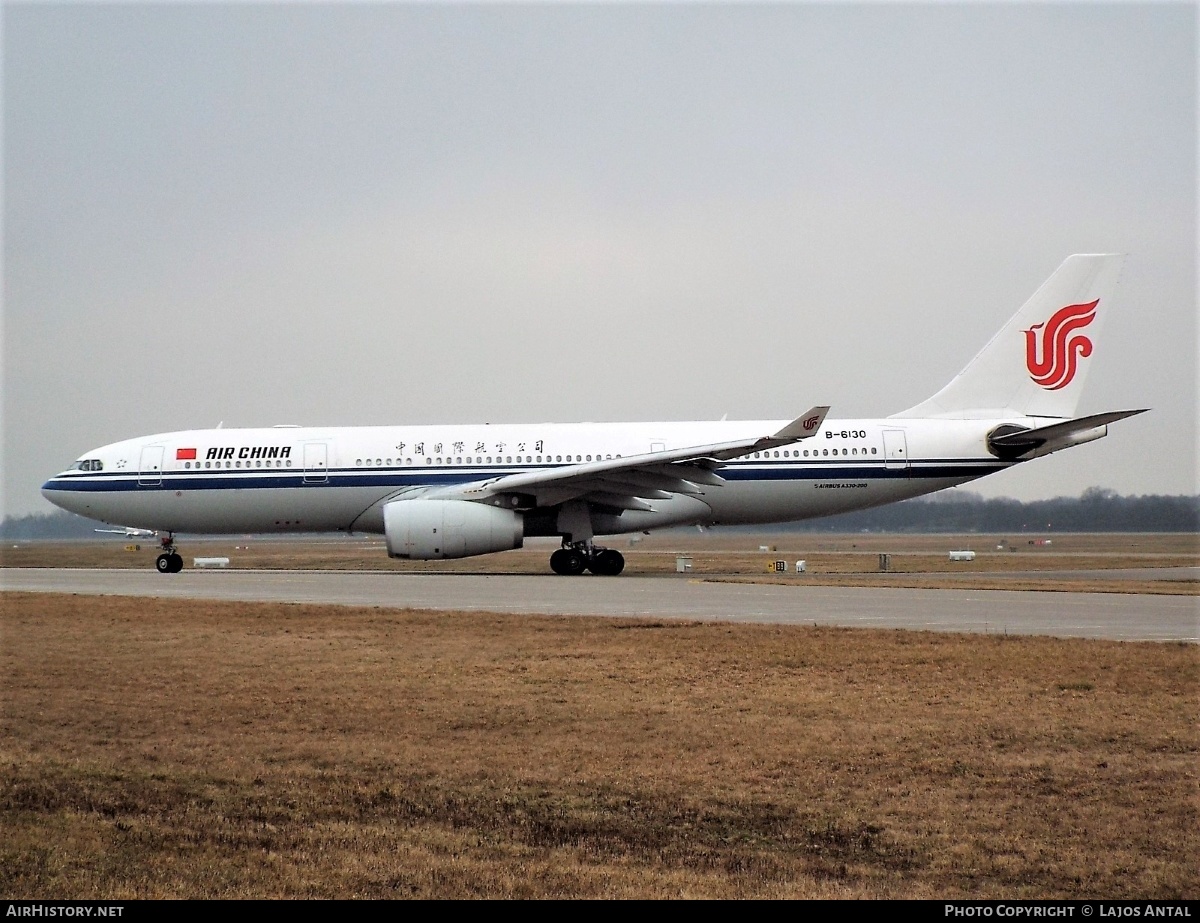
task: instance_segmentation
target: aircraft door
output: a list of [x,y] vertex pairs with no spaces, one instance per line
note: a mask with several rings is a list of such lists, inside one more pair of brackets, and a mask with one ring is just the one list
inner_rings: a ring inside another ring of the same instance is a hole
[[328,443],[305,443],[304,448],[304,470],[303,483],[308,484],[322,484],[328,482]]
[[909,461],[906,442],[906,436],[904,430],[883,430],[883,436],[885,460],[885,468],[891,470],[907,470],[909,466]]
[[138,482],[139,486],[161,486],[162,480],[162,469],[165,450],[163,446],[146,446],[141,449]]

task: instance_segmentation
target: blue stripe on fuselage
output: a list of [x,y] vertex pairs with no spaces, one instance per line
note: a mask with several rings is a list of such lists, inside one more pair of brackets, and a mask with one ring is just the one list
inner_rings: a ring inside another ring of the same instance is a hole
[[[42,490],[72,492],[101,492],[182,490],[301,489],[339,487],[369,487],[384,488],[452,486],[519,473],[566,466],[527,466],[511,469],[462,467],[452,470],[398,469],[365,472],[360,469],[333,469],[324,480],[315,480],[316,475],[299,470],[265,473],[192,471],[163,473],[157,484],[140,484],[137,472],[115,477],[110,473],[78,474],[50,479],[43,485]],[[783,481],[933,479],[981,477],[1010,467],[1009,463],[984,460],[938,459],[910,461],[911,467],[888,468],[876,461],[854,464],[846,461],[732,465],[719,469],[719,476],[730,482]]]

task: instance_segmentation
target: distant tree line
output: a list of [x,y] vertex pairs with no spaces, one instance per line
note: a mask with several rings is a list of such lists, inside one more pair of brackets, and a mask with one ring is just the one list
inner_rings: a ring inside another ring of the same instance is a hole
[[943,533],[1000,532],[1200,532],[1200,496],[1120,496],[1111,490],[1092,487],[1079,496],[1024,502],[1008,498],[988,499],[969,492],[944,492],[872,509],[790,524],[788,530],[835,533],[870,531]]
[[[1120,496],[1111,490],[1092,487],[1077,498],[1065,497],[1027,502],[1010,499],[985,499],[971,492],[946,492],[867,510],[773,527],[793,531],[835,533],[858,532],[917,532],[938,533],[1007,532],[1200,532],[1200,496]],[[95,532],[105,525],[65,511],[5,518],[0,525],[0,539],[7,541],[110,539],[118,537]]]
[[99,539],[105,537],[93,531],[98,528],[111,528],[113,527],[64,511],[42,514],[33,514],[17,517],[5,517],[0,526],[0,538],[7,542],[18,541],[87,539]]

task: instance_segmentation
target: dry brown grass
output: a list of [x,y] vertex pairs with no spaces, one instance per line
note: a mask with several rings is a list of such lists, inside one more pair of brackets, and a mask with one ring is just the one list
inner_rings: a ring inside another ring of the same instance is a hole
[[1199,889],[1196,704],[1200,657],[1197,646],[881,631],[59,596],[9,593],[2,600],[3,747],[0,762],[0,892],[12,898],[255,897],[1194,897]]

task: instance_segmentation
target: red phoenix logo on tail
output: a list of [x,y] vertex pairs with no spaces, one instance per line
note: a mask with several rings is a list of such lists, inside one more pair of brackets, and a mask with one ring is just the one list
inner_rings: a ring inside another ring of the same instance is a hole
[[819,415],[814,415],[804,420],[803,425],[804,430],[812,430],[818,423],[821,419]]
[[[1093,347],[1090,339],[1078,330],[1092,324],[1098,299],[1090,303],[1066,306],[1058,310],[1045,324],[1038,324],[1025,331],[1027,368],[1033,381],[1047,390],[1058,390],[1070,384],[1077,371],[1078,359],[1090,356]],[[1043,328],[1040,346],[1040,359],[1037,329]]]

